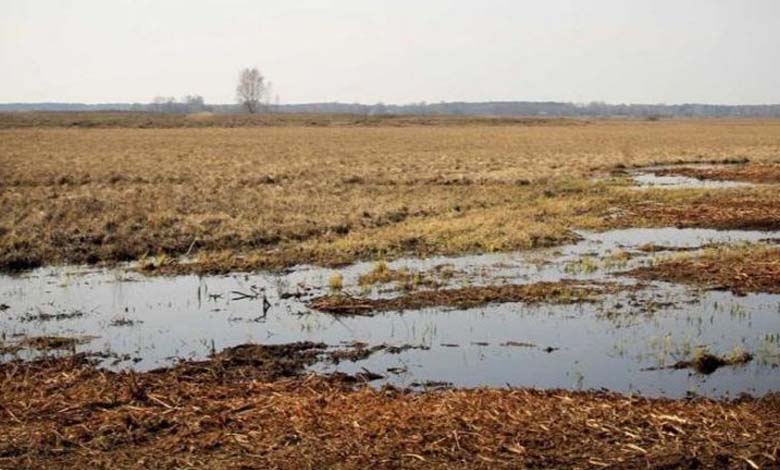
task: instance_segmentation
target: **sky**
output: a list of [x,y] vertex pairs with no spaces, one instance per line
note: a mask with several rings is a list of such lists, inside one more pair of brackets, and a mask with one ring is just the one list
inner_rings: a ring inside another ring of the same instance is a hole
[[392,103],[507,100],[630,103],[684,103],[753,104],[780,103],[780,0],[218,0],[0,0],[0,102],[149,102],[156,96],[202,95],[208,103],[233,103],[239,70],[256,65],[272,83],[281,103],[331,102]]

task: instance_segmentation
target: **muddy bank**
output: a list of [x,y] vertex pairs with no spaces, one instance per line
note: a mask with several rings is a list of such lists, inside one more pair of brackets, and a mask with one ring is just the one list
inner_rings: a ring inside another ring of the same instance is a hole
[[645,280],[661,280],[669,282],[681,283],[713,289],[729,290],[739,295],[752,292],[780,294],[780,247],[759,246],[712,248],[698,254],[691,254],[668,258],[650,266],[638,268],[630,272],[632,276]]
[[196,372],[185,367],[139,374],[105,372],[79,360],[59,360],[33,363],[0,365],[2,414],[0,425],[0,462],[7,467],[61,468],[66,467],[103,468],[215,468],[363,468],[370,466],[401,468],[574,468],[615,466],[621,468],[769,468],[776,464],[776,446],[780,438],[780,399],[776,395],[736,401],[646,399],[602,392],[537,391],[525,389],[447,390],[417,394],[396,389],[352,388],[322,377],[298,377],[267,381],[221,370],[249,370],[247,366],[234,363],[200,363]]

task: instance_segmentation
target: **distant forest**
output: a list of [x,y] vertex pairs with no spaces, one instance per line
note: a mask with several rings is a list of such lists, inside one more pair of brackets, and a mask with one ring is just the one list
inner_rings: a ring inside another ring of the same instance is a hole
[[[371,105],[330,102],[325,103],[265,105],[263,111],[273,113],[302,113],[380,115],[462,115],[485,116],[621,117],[663,118],[668,117],[780,117],[780,104],[768,105],[724,105],[690,104],[669,105],[663,104],[608,104],[599,102],[585,103],[504,101],[500,102],[449,102],[394,105],[379,103]],[[0,112],[43,111],[57,112],[78,111],[124,111],[170,113],[186,113],[209,112],[224,114],[242,112],[241,106],[232,104],[206,104],[200,96],[194,95],[178,100],[170,98],[157,98],[151,103],[114,103],[92,104],[68,103],[16,103],[0,104]]]

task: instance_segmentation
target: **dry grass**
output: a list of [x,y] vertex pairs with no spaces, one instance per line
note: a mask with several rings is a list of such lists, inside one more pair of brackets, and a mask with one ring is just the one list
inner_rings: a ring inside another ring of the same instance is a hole
[[384,260],[376,263],[374,267],[370,272],[363,274],[358,277],[358,285],[365,287],[381,284],[395,283],[398,288],[409,291],[415,290],[422,287],[427,288],[438,288],[441,284],[440,280],[446,280],[451,278],[455,275],[455,271],[453,267],[449,265],[439,265],[428,271],[414,271],[407,269],[391,269]]
[[439,307],[447,307],[461,309],[475,308],[493,303],[501,303],[514,302],[567,304],[589,302],[608,292],[614,292],[626,287],[610,284],[586,283],[565,280],[557,282],[543,282],[519,285],[473,286],[451,289],[429,290],[413,292],[397,297],[377,299],[359,298],[343,295],[332,295],[315,298],[308,304],[312,309],[339,315],[373,315],[379,312],[409,310]]
[[753,292],[780,293],[780,247],[757,245],[748,245],[744,246],[725,246],[706,249],[699,253],[683,253],[660,261],[652,266],[635,269],[631,274],[639,278],[690,284],[715,289],[727,289],[739,294]]
[[574,126],[587,125],[588,120],[570,118],[501,117],[393,115],[374,116],[351,114],[263,114],[262,115],[197,113],[187,115],[134,112],[106,112],[26,112],[0,113],[0,129],[33,128],[136,128],[140,129],[169,128],[193,128],[216,127],[220,128],[301,126],[308,127],[365,127],[388,126],[395,127],[418,126],[524,126],[570,125]]
[[776,395],[735,401],[645,399],[602,392],[580,392],[483,389],[411,393],[390,389],[350,388],[340,381],[318,377],[284,377],[273,381],[258,379],[252,368],[238,363],[206,363],[141,374],[103,372],[79,361],[60,360],[50,362],[0,365],[0,466],[7,468],[386,468],[776,468],[780,435],[780,400]]
[[[586,125],[491,125],[484,123],[396,127],[392,125],[309,127],[298,125],[270,127],[152,129],[118,128],[93,129],[19,128],[0,131],[0,205],[0,266],[8,270],[48,263],[137,260],[147,255],[193,255],[197,263],[165,269],[212,271],[286,266],[297,263],[341,264],[359,259],[380,259],[413,254],[501,251],[557,244],[572,240],[570,229],[578,227],[603,228],[625,222],[618,216],[637,204],[663,204],[672,196],[651,191],[637,195],[620,187],[621,181],[594,183],[587,178],[610,168],[680,160],[713,160],[747,156],[753,161],[772,161],[780,154],[780,121],[708,121],[630,122],[599,121]],[[780,196],[746,190],[741,193],[764,205],[776,204]],[[638,220],[639,224],[673,223],[676,218],[663,213],[655,219]],[[706,192],[692,192],[675,198],[701,199]]]

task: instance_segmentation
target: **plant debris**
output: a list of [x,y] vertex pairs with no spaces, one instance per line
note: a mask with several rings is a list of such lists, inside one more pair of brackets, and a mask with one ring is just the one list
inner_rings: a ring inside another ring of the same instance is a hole
[[327,349],[327,344],[304,341],[294,343],[274,345],[246,344],[228,348],[215,355],[212,359],[206,361],[183,363],[178,367],[183,368],[197,367],[198,368],[209,367],[215,363],[224,369],[239,370],[251,370],[254,377],[266,380],[274,380],[285,377],[295,377],[300,375],[305,368],[319,361],[321,356]]
[[118,327],[130,327],[138,325],[144,321],[121,316],[123,317],[118,317],[113,319],[109,324],[109,326]]
[[502,345],[500,346],[507,347],[519,347],[532,348],[536,347],[536,344],[531,343],[527,342],[508,341],[500,344]]
[[751,292],[780,293],[780,248],[760,245],[750,245],[739,247],[722,247],[674,257],[660,261],[652,266],[642,267],[633,270],[628,273],[638,279],[655,280],[688,284],[715,289],[729,290],[739,295]]
[[[777,444],[780,440],[780,395],[770,394],[761,399],[743,398],[736,401],[651,399],[598,391],[589,392],[545,391],[526,389],[451,389],[444,384],[426,383],[422,392],[352,386],[331,378],[315,376],[281,377],[274,381],[259,380],[249,365],[212,359],[193,368],[185,364],[169,369],[145,373],[102,371],[79,356],[62,359],[0,364],[0,414],[0,465],[9,468],[284,468],[364,468],[368,467],[419,468],[571,468],[611,467],[624,469],[667,468],[774,468],[777,464]],[[293,355],[317,347],[290,350]]]
[[18,343],[18,346],[22,349],[32,349],[40,351],[65,350],[72,350],[78,345],[86,344],[96,338],[92,337],[74,337],[52,336],[36,336],[25,338]]
[[749,362],[753,359],[753,355],[745,351],[737,351],[731,354],[723,356],[714,355],[704,350],[698,350],[692,359],[679,361],[672,365],[667,367],[655,367],[644,369],[647,370],[672,369],[692,369],[701,374],[708,375],[713,373],[718,369],[725,366],[731,366],[745,364]]
[[674,226],[680,228],[711,228],[725,230],[780,230],[780,204],[777,199],[779,192],[774,188],[752,188],[748,190],[729,191],[677,190],[668,194],[653,193],[646,195],[647,199],[625,200],[619,219],[615,219],[616,225],[628,227],[635,226]]
[[80,318],[84,316],[85,312],[78,310],[72,310],[74,311],[51,314],[39,311],[38,313],[34,314],[28,312],[20,318],[22,322],[34,322],[59,321]]
[[536,303],[545,302],[566,304],[593,301],[600,295],[610,291],[613,292],[622,287],[614,284],[600,283],[585,283],[565,280],[558,282],[546,282],[518,285],[484,286],[472,286],[460,288],[413,292],[399,297],[378,299],[358,298],[345,295],[329,295],[316,298],[309,303],[309,307],[324,312],[340,315],[371,315],[377,312],[411,310],[436,307],[446,307],[462,309],[472,308],[494,303],[519,302]]
[[395,346],[384,344],[370,346],[366,343],[359,342],[355,342],[342,349],[328,352],[327,357],[332,363],[337,364],[345,359],[353,362],[366,359],[375,353],[381,351],[390,354],[398,354],[406,351],[415,349],[420,350],[429,350],[428,346],[415,346],[411,345]]

